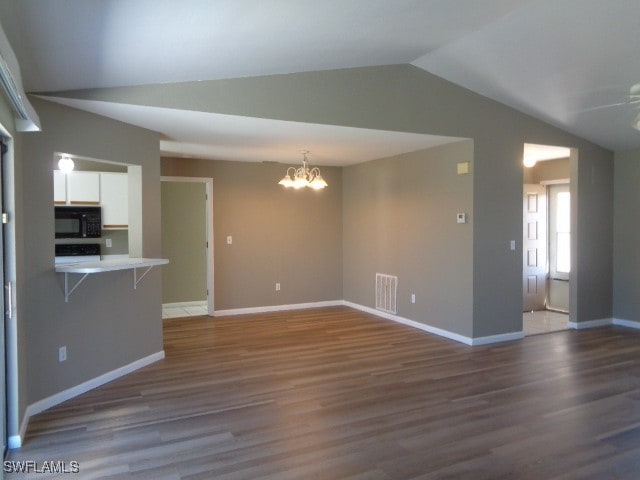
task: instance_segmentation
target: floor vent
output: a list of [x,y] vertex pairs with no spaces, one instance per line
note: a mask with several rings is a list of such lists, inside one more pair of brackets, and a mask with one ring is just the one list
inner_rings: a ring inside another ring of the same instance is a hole
[[384,274],[376,273],[376,291],[375,295],[376,299],[376,309],[389,313],[397,314],[397,301],[396,303],[398,277]]

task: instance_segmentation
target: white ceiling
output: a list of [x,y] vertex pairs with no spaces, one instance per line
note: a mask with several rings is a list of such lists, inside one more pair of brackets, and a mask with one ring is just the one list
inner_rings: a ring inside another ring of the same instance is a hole
[[162,132],[171,132],[171,136],[164,135],[161,141],[161,149],[164,155],[180,157],[213,158],[237,161],[273,161],[298,164],[302,159],[301,150],[309,150],[308,159],[315,165],[345,166],[377,158],[382,158],[459,141],[459,138],[333,126],[208,113],[63,98],[55,98],[57,102],[73,107],[100,114],[131,124]]
[[640,147],[640,132],[631,126],[640,111],[640,104],[625,104],[634,86],[640,82],[640,0],[539,0],[530,2],[506,16],[495,20],[492,24],[415,60],[413,64],[481,94],[500,101],[540,119],[564,128],[610,149],[628,149]]
[[27,91],[49,91],[242,77],[361,66],[408,63],[427,53],[489,24],[525,2],[519,0],[189,0],[3,0],[8,6],[0,10],[0,18],[7,18],[3,11],[15,11],[17,22],[1,22],[9,37],[20,60]]
[[523,151],[523,160],[528,160],[534,164],[539,161],[543,161],[568,158],[570,157],[570,148],[558,146],[541,145],[525,143]]
[[[26,90],[35,92],[215,79],[362,66],[410,63],[614,150],[640,148],[640,132],[630,126],[640,109],[640,105],[628,102],[631,88],[640,81],[640,2],[636,0],[130,0],[3,0],[0,4],[0,21],[19,59]],[[252,120],[235,118],[228,123],[213,114],[206,120],[207,128],[198,128],[196,112],[179,113],[84,101],[79,107],[158,130],[170,140],[162,144],[172,152],[243,160],[269,145],[269,137],[253,138]],[[338,164],[346,157],[367,159],[368,144],[378,133],[313,125],[301,126],[287,135],[276,121],[272,127],[260,126],[278,137],[279,149],[299,152],[301,143],[315,141],[312,151],[326,145],[327,163]],[[157,114],[181,115],[181,122],[160,121]],[[400,151],[410,151],[416,135],[409,135]]]

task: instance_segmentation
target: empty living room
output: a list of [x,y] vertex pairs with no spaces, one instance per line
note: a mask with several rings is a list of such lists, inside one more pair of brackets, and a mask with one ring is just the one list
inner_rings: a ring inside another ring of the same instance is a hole
[[3,311],[0,347],[0,435],[4,457],[1,478],[164,479],[636,479],[640,468],[640,258],[633,253],[640,242],[640,78],[636,63],[640,4],[628,0],[434,1],[340,0],[132,1],[6,0],[0,4],[0,107]]

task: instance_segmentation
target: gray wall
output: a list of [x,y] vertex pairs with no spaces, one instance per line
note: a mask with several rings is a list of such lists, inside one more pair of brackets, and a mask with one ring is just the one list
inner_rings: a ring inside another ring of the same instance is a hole
[[[128,236],[128,230],[117,230],[103,230],[101,242],[101,251],[102,255],[126,255],[129,253]],[[111,239],[111,247],[107,247],[106,243],[106,239]]]
[[[74,171],[85,171],[108,172],[127,173],[127,166],[111,163],[76,158],[74,161]],[[57,166],[54,167],[57,169]]]
[[[613,153],[582,139],[409,65],[384,66],[212,81],[68,92],[69,97],[109,100],[119,102],[287,120],[469,138],[474,139],[473,291],[474,312],[473,337],[479,337],[522,330],[521,295],[522,262],[520,257],[522,218],[521,204],[523,176],[522,155],[524,143],[567,146],[579,149],[580,158],[575,163],[575,193],[581,195],[574,212],[577,248],[573,249],[577,260],[589,264],[584,268],[576,268],[572,277],[573,299],[575,303],[573,320],[578,322],[612,316],[612,255],[607,251],[612,241],[612,191]],[[602,175],[600,192],[588,187],[591,175]],[[510,251],[509,240],[517,240],[517,250]]]
[[169,264],[163,268],[162,285],[162,304],[169,303],[203,301],[207,299],[207,294],[206,205],[206,187],[205,183],[162,181],[161,186],[162,226],[162,257],[170,260]]
[[[71,296],[69,303],[64,302],[63,275],[54,273],[54,234],[52,169],[54,152],[59,151],[87,157],[141,165],[143,170],[142,200],[144,213],[142,242],[145,256],[160,257],[160,196],[159,141],[158,134],[108,119],[33,98],[33,103],[42,120],[43,132],[22,134],[20,159],[24,173],[16,182],[17,193],[23,200],[16,219],[24,227],[24,236],[18,247],[18,259],[22,265],[18,282],[18,307],[21,326],[25,329],[27,341],[19,346],[26,354],[26,371],[21,370],[20,385],[26,385],[26,395],[20,399],[20,418],[27,405],[154,353],[162,350],[161,298],[161,269],[154,269],[133,291],[131,270],[92,275]],[[68,359],[63,363],[57,362],[58,346],[67,345]]]
[[640,227],[638,223],[640,211],[640,150],[617,152],[615,156],[615,186],[614,209],[614,279],[613,284],[614,306],[614,317],[618,319],[640,322],[640,256],[637,251],[640,244]]
[[612,155],[598,155],[599,150],[586,146],[577,153],[573,152],[570,160],[571,182],[571,265],[572,270],[570,278],[570,318],[572,322],[606,319],[610,319],[613,314],[613,297],[612,293],[613,275],[613,168]]
[[[375,308],[375,273],[398,275],[398,315],[466,336],[472,336],[473,318],[472,281],[473,277],[472,243],[473,201],[473,163],[470,174],[458,175],[456,169],[457,162],[473,161],[473,141],[465,140],[452,144],[361,164],[345,168],[343,177],[344,289],[344,300]],[[468,216],[468,224],[456,224],[457,212],[465,212]],[[410,304],[411,293],[416,294],[416,304]]]
[[[214,309],[219,310],[337,300],[342,299],[342,184],[340,168],[322,167],[320,171],[330,186],[320,191],[305,189],[298,191],[285,189],[276,183],[284,176],[287,165],[268,163],[252,163],[189,159],[162,158],[162,176],[213,177],[214,257]],[[227,235],[233,236],[233,245],[226,245]],[[281,283],[281,292],[275,292],[275,282]]]

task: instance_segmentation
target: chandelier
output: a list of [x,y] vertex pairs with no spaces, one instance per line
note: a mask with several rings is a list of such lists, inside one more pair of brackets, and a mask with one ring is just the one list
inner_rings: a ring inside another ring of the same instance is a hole
[[285,176],[278,183],[287,188],[299,189],[304,187],[308,187],[317,190],[323,189],[329,185],[326,182],[321,176],[320,171],[317,167],[310,168],[308,162],[307,155],[310,151],[304,150],[301,152],[303,155],[302,166],[298,168],[292,167],[288,168]]

